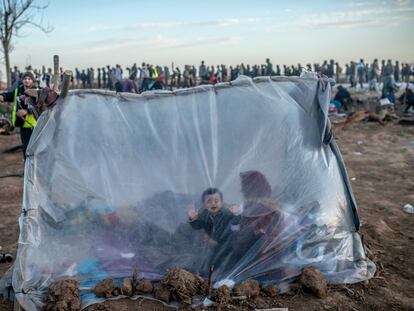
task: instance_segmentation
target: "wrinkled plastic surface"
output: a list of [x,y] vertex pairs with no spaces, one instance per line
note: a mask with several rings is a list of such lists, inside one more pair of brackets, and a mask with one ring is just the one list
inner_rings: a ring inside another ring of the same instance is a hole
[[[162,92],[138,95],[86,90],[73,91],[53,109],[43,114],[36,127],[29,146],[25,170],[23,207],[18,252],[13,279],[13,285],[19,301],[26,310],[40,309],[50,284],[55,280],[69,276],[78,279],[83,287],[94,287],[98,280],[131,276],[136,268],[142,277],[158,279],[170,268],[178,266],[207,277],[209,268],[214,265],[213,282],[228,281],[237,283],[247,278],[253,278],[262,283],[278,284],[283,288],[296,279],[304,266],[316,266],[324,273],[330,283],[351,283],[371,278],[376,267],[366,258],[358,232],[359,220],[341,157],[332,137],[327,116],[329,102],[330,86],[311,76],[300,78],[258,79],[240,78],[230,85],[205,86],[174,92]],[[219,188],[223,195],[223,208],[214,216],[208,213],[201,202],[201,192],[210,187]],[[189,222],[188,208],[193,205],[198,211],[198,225]],[[90,292],[83,292],[82,306],[98,301]]]

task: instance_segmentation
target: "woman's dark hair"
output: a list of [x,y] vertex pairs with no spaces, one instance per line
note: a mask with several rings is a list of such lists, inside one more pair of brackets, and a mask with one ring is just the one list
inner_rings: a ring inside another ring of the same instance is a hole
[[248,171],[240,173],[241,183],[241,190],[243,194],[245,199],[258,198],[271,197],[272,190],[270,185],[265,176],[261,172],[251,170],[253,171]]
[[202,194],[201,200],[203,204],[204,202],[206,197],[210,195],[212,195],[218,193],[219,195],[221,200],[223,200],[223,195],[221,191],[219,189],[215,188],[207,188]]

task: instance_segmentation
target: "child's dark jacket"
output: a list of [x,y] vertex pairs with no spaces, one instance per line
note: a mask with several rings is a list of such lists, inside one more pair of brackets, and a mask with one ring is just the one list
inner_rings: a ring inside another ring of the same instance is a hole
[[190,225],[195,229],[204,229],[210,238],[215,241],[219,244],[225,243],[228,239],[231,233],[230,225],[232,221],[236,216],[229,211],[228,209],[223,207],[217,214],[213,216],[207,209],[203,208],[199,214],[198,218],[196,220],[190,221]]

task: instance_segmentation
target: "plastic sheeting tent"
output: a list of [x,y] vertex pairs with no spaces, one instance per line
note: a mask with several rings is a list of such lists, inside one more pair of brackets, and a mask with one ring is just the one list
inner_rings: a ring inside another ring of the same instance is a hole
[[[342,159],[333,139],[327,114],[331,86],[311,75],[299,78],[240,78],[233,82],[215,86],[203,86],[171,92],[167,91],[140,95],[88,90],[72,90],[66,98],[41,116],[32,136],[25,168],[23,206],[18,252],[13,278],[13,285],[19,303],[27,310],[40,309],[48,288],[53,281],[68,276],[77,279],[83,287],[93,287],[99,279],[130,277],[136,268],[142,277],[158,280],[170,267],[181,267],[206,277],[210,266],[214,266],[213,281],[218,284],[223,280],[236,283],[249,278],[286,287],[296,279],[304,266],[316,266],[324,273],[329,283],[352,283],[371,278],[376,267],[366,258],[358,232],[359,222],[357,211]],[[209,187],[219,188],[223,197],[221,210],[208,212],[201,202],[201,194]],[[99,300],[91,293],[82,293],[82,307]],[[188,208],[193,205],[198,209],[197,227],[189,219]]]

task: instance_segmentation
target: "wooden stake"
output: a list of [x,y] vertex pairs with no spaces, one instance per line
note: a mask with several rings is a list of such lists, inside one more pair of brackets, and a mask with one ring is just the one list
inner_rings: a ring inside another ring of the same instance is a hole
[[212,274],[214,270],[214,266],[210,266],[209,270],[208,281],[208,293],[209,297],[211,295],[212,285]]
[[58,55],[54,55],[53,59],[54,65],[54,72],[52,80],[53,84],[54,87],[53,87],[55,91],[58,91],[59,89],[59,57]]
[[70,82],[73,75],[72,71],[68,70],[66,70],[63,75],[63,79],[62,88],[60,95],[61,98],[65,98],[68,92]]

